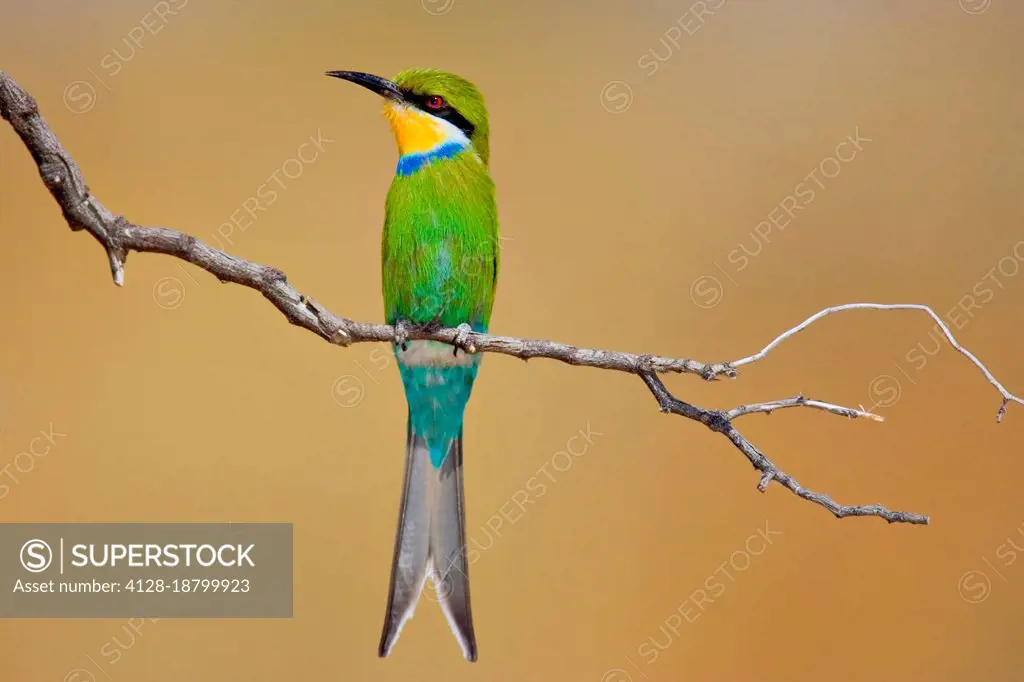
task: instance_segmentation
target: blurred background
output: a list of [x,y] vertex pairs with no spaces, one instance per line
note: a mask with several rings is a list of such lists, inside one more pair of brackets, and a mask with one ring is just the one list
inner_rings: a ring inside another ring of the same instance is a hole
[[[340,349],[288,324],[260,295],[165,256],[132,253],[123,290],[112,285],[103,251],[87,233],[70,233],[18,137],[0,125],[0,266],[4,295],[0,367],[0,467],[7,467],[2,522],[294,522],[294,618],[287,620],[159,620],[134,633],[126,620],[13,620],[0,623],[3,679],[22,681],[423,679],[584,681],[817,679],[1018,680],[1024,663],[1024,500],[1024,408],[1014,404],[998,426],[999,394],[973,365],[942,341],[926,314],[852,311],[820,322],[729,382],[669,376],[668,386],[690,402],[721,408],[797,394],[877,411],[884,425],[800,409],[746,417],[737,425],[787,473],[843,503],[873,503],[931,515],[930,527],[889,525],[877,518],[839,520],[777,486],[758,494],[756,472],[726,440],[683,418],[662,415],[637,377],[488,355],[467,414],[466,487],[479,663],[467,665],[428,592],[389,660],[376,658],[401,484],[405,405],[389,348],[369,344]],[[928,303],[1011,391],[1024,392],[1024,275],[1021,5],[1010,0],[573,2],[418,0],[354,3],[193,0],[7,1],[0,10],[0,66],[38,99],[42,112],[103,204],[141,224],[173,226],[245,258],[282,268],[297,287],[340,314],[368,322],[381,320],[379,245],[384,199],[397,156],[377,99],[358,87],[323,77],[325,69],[365,70],[389,76],[414,65],[450,69],[475,81],[488,98],[503,237],[502,273],[492,331],[598,347],[719,361],[744,357],[824,306],[857,301]],[[45,457],[17,457],[42,430],[55,444]]]

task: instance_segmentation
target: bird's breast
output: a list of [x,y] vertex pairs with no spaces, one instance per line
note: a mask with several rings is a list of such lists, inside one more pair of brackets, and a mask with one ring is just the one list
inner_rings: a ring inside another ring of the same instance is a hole
[[403,319],[418,323],[435,321],[447,327],[467,323],[475,327],[486,327],[492,305],[498,254],[498,235],[493,183],[467,151],[447,160],[436,161],[408,176],[396,176],[389,191],[382,247],[382,260],[385,306],[388,321]]

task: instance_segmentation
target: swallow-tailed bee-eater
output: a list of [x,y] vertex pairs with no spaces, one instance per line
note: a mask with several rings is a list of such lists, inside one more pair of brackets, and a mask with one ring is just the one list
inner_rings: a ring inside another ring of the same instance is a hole
[[[361,72],[331,71],[328,75],[358,84],[382,96],[383,112],[395,135],[399,155],[397,169],[386,198],[381,251],[385,320],[392,325],[437,325],[486,333],[493,305],[499,264],[499,236],[494,185],[488,173],[488,119],[483,97],[473,84],[455,74],[429,69],[404,70],[391,80]],[[385,620],[378,652],[382,658],[390,653],[405,622],[411,617],[427,577],[432,577],[441,607],[467,661],[476,661],[477,651],[472,621],[466,552],[463,480],[463,418],[480,362],[480,356],[446,343],[419,340],[395,343],[394,349],[408,405],[404,478]]]

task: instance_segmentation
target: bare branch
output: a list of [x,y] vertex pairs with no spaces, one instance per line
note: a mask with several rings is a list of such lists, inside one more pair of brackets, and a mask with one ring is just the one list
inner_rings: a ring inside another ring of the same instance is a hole
[[770,414],[779,409],[794,407],[805,407],[817,409],[841,416],[845,416],[849,418],[865,418],[880,422],[884,421],[883,417],[867,411],[843,407],[820,401],[808,399],[801,395],[792,398],[740,406],[725,413],[728,419],[732,420],[738,417],[753,413],[761,413]]
[[760,360],[778,344],[830,313],[856,308],[925,310],[937,321],[954,347],[976,364],[1003,396],[1000,419],[1010,401],[1024,403],[1021,399],[1009,393],[973,355],[959,345],[943,323],[928,306],[910,305],[852,304],[825,309],[777,338],[756,354],[731,363],[704,363],[695,360],[582,348],[546,340],[530,340],[472,332],[465,326],[458,328],[363,323],[338,316],[292,287],[282,271],[239,258],[214,248],[192,236],[167,228],[140,226],[112,213],[90,194],[82,173],[40,115],[36,101],[0,70],[0,113],[19,135],[35,161],[44,182],[61,209],[71,230],[86,230],[105,248],[115,285],[124,285],[124,263],[130,251],[168,254],[202,268],[224,282],[232,282],[258,291],[293,323],[337,345],[365,342],[394,342],[402,340],[433,340],[448,343],[471,352],[493,352],[523,359],[548,358],[568,364],[630,373],[641,377],[659,403],[660,409],[701,423],[728,438],[762,474],[757,487],[763,492],[773,479],[798,496],[828,509],[838,518],[850,516],[876,516],[891,522],[926,524],[929,518],[906,512],[895,512],[879,505],[841,506],[822,494],[809,491],[779,469],[733,427],[733,420],[744,415],[794,407],[807,407],[850,418],[883,420],[872,413],[799,397],[740,406],[728,411],[707,410],[674,398],[657,375],[667,373],[695,374],[709,381],[737,375],[737,368]]
[[734,369],[750,364],[762,359],[773,349],[787,339],[806,329],[815,322],[831,314],[844,311],[861,309],[878,310],[915,310],[927,313],[936,323],[953,348],[966,357],[981,370],[986,378],[1000,393],[1003,399],[997,414],[997,422],[1001,422],[1007,406],[1010,401],[1024,405],[1024,400],[1008,391],[976,356],[959,344],[946,324],[929,306],[917,304],[850,303],[827,308],[811,316],[798,325],[781,334],[761,350],[753,355],[727,364]]
[[[657,400],[662,411],[680,415],[702,423],[714,432],[722,434],[732,442],[761,474],[758,489],[764,493],[771,481],[776,481],[801,498],[825,507],[838,518],[853,516],[877,516],[891,523],[897,522],[926,525],[929,521],[928,517],[909,512],[892,511],[881,505],[876,504],[856,506],[839,505],[826,495],[806,489],[790,476],[778,468],[734,427],[731,420],[737,416],[757,411],[768,411],[768,405],[773,408],[799,406],[810,406],[800,398],[739,408],[726,412],[705,409],[683,402],[670,394],[660,379],[653,373],[640,375]],[[873,416],[865,413],[849,410],[859,416]],[[847,409],[828,406],[840,410]]]

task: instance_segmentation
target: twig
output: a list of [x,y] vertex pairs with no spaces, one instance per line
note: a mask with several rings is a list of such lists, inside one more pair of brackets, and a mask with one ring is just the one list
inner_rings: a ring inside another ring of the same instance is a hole
[[1003,396],[1000,419],[1009,401],[1024,403],[1021,399],[1009,393],[973,355],[959,345],[943,323],[928,306],[909,305],[853,304],[826,309],[784,333],[755,355],[730,363],[704,363],[695,360],[582,348],[546,340],[531,340],[472,332],[464,328],[436,329],[357,322],[334,314],[291,286],[282,271],[227,254],[188,234],[165,228],[140,226],[112,213],[91,195],[80,170],[42,118],[35,100],[0,70],[0,115],[13,126],[33,157],[44,183],[56,200],[72,230],[87,230],[105,248],[115,285],[124,285],[124,263],[130,251],[161,253],[173,256],[202,268],[224,282],[231,282],[259,291],[293,324],[308,330],[337,345],[365,342],[394,342],[399,339],[441,341],[478,352],[498,353],[523,359],[548,358],[569,364],[630,373],[641,377],[659,403],[660,409],[701,423],[728,438],[762,475],[757,486],[762,492],[774,480],[805,500],[821,505],[840,518],[851,516],[876,516],[891,522],[926,524],[929,518],[912,513],[891,511],[879,505],[841,506],[822,494],[809,491],[779,469],[737,431],[732,423],[737,417],[795,407],[818,409],[837,415],[883,421],[872,413],[799,397],[740,406],[728,411],[708,410],[678,400],[665,387],[658,375],[666,373],[692,373],[709,381],[737,375],[737,368],[760,360],[778,344],[830,313],[855,308],[926,310],[938,322],[955,348],[974,362]]
[[731,420],[748,414],[759,413],[772,414],[775,410],[793,407],[807,407],[822,410],[834,414],[851,418],[865,418],[880,422],[884,421],[883,417],[870,412],[839,406],[824,402],[805,398],[804,396],[799,395],[792,398],[753,404],[743,405],[726,412],[727,418]]
[[[660,379],[653,373],[640,375],[657,400],[662,411],[680,415],[702,423],[714,432],[722,434],[732,442],[761,474],[758,489],[764,493],[771,481],[776,481],[801,498],[822,506],[838,518],[854,516],[877,516],[891,523],[897,522],[926,525],[929,521],[929,517],[909,512],[893,511],[877,504],[853,506],[839,505],[826,495],[806,489],[790,476],[778,468],[734,427],[732,419],[752,412],[768,410],[742,407],[726,412],[701,408],[679,400],[670,394]],[[803,402],[799,397],[778,403],[773,407],[808,406],[809,401]],[[765,407],[770,404],[763,404],[748,407],[756,408]],[[861,412],[855,416],[871,416]]]
[[760,351],[748,357],[727,364],[734,369],[761,360],[767,353],[787,339],[802,331],[818,320],[835,313],[850,310],[862,309],[877,310],[915,310],[927,313],[936,323],[953,348],[966,357],[981,370],[986,378],[1000,393],[1003,399],[997,414],[996,422],[1001,422],[1008,403],[1012,401],[1024,405],[1024,400],[1008,391],[976,356],[959,344],[946,324],[929,306],[918,304],[851,303],[827,308],[813,315],[777,337]]

